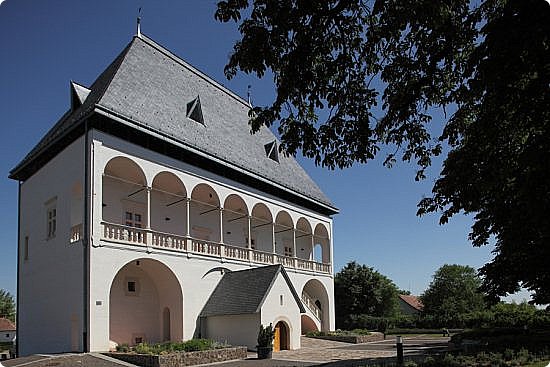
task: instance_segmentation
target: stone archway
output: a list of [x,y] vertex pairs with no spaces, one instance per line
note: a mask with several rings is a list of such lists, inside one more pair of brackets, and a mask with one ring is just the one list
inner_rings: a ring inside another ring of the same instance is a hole
[[124,344],[133,345],[143,342],[160,342],[168,340],[183,340],[183,296],[180,284],[173,272],[165,265],[159,261],[150,259],[136,259],[123,266],[115,276],[111,285],[109,301],[109,340],[119,345]]

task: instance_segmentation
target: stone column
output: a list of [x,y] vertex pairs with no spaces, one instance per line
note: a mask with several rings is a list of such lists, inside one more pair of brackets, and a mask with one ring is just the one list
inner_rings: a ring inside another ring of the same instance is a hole
[[272,225],[272,251],[275,256],[276,253],[276,248],[275,231],[275,222],[273,222]]
[[314,251],[315,247],[315,245],[314,236],[312,232],[311,237],[311,248],[310,259],[311,261],[315,261]]
[[151,187],[147,186],[146,189],[146,211],[147,209],[146,218],[145,228],[146,230],[145,237],[145,241],[147,248],[147,252],[149,253],[151,252],[150,247],[152,244],[151,222]]

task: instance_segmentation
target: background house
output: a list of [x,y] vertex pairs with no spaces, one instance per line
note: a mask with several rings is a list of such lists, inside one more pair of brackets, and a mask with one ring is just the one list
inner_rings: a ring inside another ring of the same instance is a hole
[[423,309],[423,305],[418,296],[410,295],[399,295],[399,305],[401,313],[407,315],[415,315],[420,313]]
[[14,323],[8,319],[6,318],[0,318],[0,343],[11,343],[15,340],[16,336],[16,327]]

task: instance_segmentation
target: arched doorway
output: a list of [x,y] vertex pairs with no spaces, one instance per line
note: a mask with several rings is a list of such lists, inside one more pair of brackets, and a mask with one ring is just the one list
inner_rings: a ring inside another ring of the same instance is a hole
[[275,331],[274,340],[274,351],[287,350],[289,349],[289,345],[290,333],[287,325],[283,321],[279,321],[275,326],[274,331]]
[[123,266],[115,276],[111,285],[109,303],[109,340],[119,345],[123,344],[134,345],[143,342],[158,342],[183,339],[183,297],[180,284],[176,277],[168,267],[157,260],[147,259],[136,259]]

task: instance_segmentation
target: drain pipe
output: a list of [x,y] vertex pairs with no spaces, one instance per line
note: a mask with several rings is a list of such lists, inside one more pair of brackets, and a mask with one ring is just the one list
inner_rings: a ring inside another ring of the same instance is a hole
[[89,227],[89,202],[90,198],[89,175],[90,164],[89,159],[89,141],[88,119],[86,118],[84,125],[85,130],[84,139],[84,198],[83,202],[84,206],[83,227],[84,232],[82,244],[83,248],[83,336],[83,352],[89,352],[89,337],[88,333],[89,323],[89,245],[90,232]]

